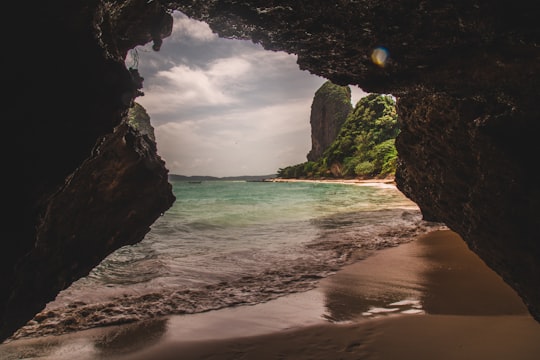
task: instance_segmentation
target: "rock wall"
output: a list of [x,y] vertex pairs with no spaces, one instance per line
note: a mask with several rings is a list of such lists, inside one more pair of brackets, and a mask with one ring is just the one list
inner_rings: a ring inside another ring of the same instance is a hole
[[538,176],[530,165],[535,164],[534,134],[538,128],[536,121],[540,115],[536,108],[524,113],[522,105],[505,106],[500,103],[457,98],[440,94],[432,94],[417,98],[402,98],[398,105],[399,118],[403,130],[396,141],[401,160],[396,177],[398,187],[421,207],[425,218],[441,219],[452,229],[461,234],[471,249],[504,278],[523,298],[533,315],[539,320],[540,290],[540,239],[537,229],[540,220]]
[[282,50],[297,54],[299,67],[341,85],[358,85],[368,92],[395,94],[403,129],[397,143],[401,159],[396,179],[399,188],[420,206],[426,218],[440,220],[459,233],[473,250],[519,292],[533,315],[540,321],[540,243],[538,234],[540,198],[536,137],[540,129],[540,114],[536,102],[540,80],[540,28],[537,24],[539,5],[533,2],[451,1],[345,1],[179,0],[159,1],[133,0],[117,1],[95,0],[80,2],[61,0],[33,7],[29,2],[10,3],[8,13],[15,23],[6,34],[4,83],[9,95],[4,127],[7,219],[0,258],[0,341],[26,322],[62,289],[87,272],[108,253],[121,245],[141,240],[151,224],[174,201],[166,178],[167,170],[148,138],[122,123],[141,85],[124,66],[123,60],[129,48],[152,41],[158,51],[163,37],[171,33],[172,19],[168,10],[177,9],[208,24],[223,37],[250,38],[271,50]]
[[[7,160],[4,164],[7,214],[0,253],[0,342],[29,320],[61,291],[77,279],[85,275],[105,257],[119,247],[141,241],[152,223],[173,204],[174,197],[167,179],[168,172],[151,139],[125,124],[128,110],[139,93],[140,81],[124,66],[124,58],[129,48],[170,32],[173,23],[165,20],[169,14],[161,7],[141,1],[132,5],[115,7],[100,1],[74,2],[65,0],[41,5],[33,10],[26,1],[10,5],[10,16],[17,16],[6,46],[10,50],[5,60],[6,72],[4,79],[9,98],[4,107],[7,111],[3,135],[9,145],[3,150]],[[17,37],[18,27],[32,36]]]
[[310,121],[311,127],[312,148],[307,155],[307,161],[316,161],[322,157],[323,153],[332,143],[336,138],[341,128],[347,117],[352,110],[351,97],[351,91],[349,87],[336,85],[327,80],[316,92],[311,107]]

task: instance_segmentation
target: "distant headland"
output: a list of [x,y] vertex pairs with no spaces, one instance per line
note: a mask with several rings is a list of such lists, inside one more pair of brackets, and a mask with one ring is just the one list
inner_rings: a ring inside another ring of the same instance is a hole
[[253,175],[233,176],[225,177],[203,176],[187,176],[175,174],[169,174],[169,179],[175,181],[197,181],[195,182],[204,181],[262,181],[276,178],[277,174],[263,175]]

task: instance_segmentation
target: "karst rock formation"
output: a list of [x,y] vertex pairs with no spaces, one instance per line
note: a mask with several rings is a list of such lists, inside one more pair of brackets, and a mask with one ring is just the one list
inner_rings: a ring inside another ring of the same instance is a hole
[[268,49],[297,54],[299,67],[341,85],[357,85],[367,92],[393,94],[396,98],[401,131],[396,143],[400,158],[396,178],[399,189],[419,205],[425,218],[443,222],[462,236],[471,249],[519,293],[534,317],[540,321],[540,177],[536,169],[539,151],[536,140],[540,131],[540,112],[537,99],[540,82],[540,31],[537,1],[441,1],[203,0],[61,0],[52,2],[13,2],[6,5],[5,44],[3,49],[5,106],[3,137],[7,140],[3,166],[6,218],[0,255],[0,340],[5,339],[43,308],[58,292],[86,273],[110,252],[123,245],[141,241],[152,223],[175,201],[167,177],[166,165],[157,153],[154,141],[127,124],[126,114],[140,92],[143,75],[123,64],[127,53],[137,45],[151,43],[157,52],[172,29],[171,11],[178,10],[195,19],[206,21],[222,37],[254,40]]
[[315,93],[311,108],[310,118],[312,147],[307,156],[307,161],[316,161],[320,159],[325,151],[332,143],[336,138],[341,128],[347,117],[352,110],[350,87],[344,86],[336,85],[327,80]]

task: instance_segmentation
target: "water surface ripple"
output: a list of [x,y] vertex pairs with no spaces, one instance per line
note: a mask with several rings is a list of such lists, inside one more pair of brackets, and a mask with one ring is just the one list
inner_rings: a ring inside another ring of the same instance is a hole
[[40,313],[11,338],[58,334],[100,326],[125,323],[168,315],[197,313],[232,306],[261,303],[287,294],[313,289],[320,279],[334,273],[344,265],[368,256],[375,251],[413,240],[419,235],[434,230],[442,225],[422,221],[418,208],[395,188],[388,187],[317,183],[275,183],[210,181],[197,184],[185,182],[172,182],[177,201],[155,224],[142,242],[121,248],[109,256],[86,277],[79,280],[63,291]]

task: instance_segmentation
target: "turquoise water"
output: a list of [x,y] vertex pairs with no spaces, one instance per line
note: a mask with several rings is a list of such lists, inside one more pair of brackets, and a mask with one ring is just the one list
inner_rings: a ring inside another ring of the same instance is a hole
[[418,208],[393,186],[382,184],[367,186],[303,182],[253,182],[207,181],[194,183],[171,182],[177,200],[165,214],[157,220],[143,241],[133,246],[124,247],[109,256],[85,278],[81,279],[65,290],[42,312],[48,315],[39,322],[32,321],[18,332],[17,337],[67,332],[91,327],[129,322],[159,316],[200,312],[231,306],[260,303],[291,293],[312,289],[320,279],[333,273],[344,265],[370,255],[374,251],[408,241],[429,230],[429,225],[423,222]]

